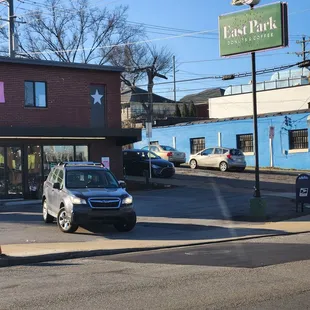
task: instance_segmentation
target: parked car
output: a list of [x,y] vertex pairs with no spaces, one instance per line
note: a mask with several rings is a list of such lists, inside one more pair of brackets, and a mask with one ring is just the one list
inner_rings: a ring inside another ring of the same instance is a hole
[[127,150],[123,150],[123,159],[124,171],[126,175],[140,176],[144,176],[145,174],[149,174],[150,169],[149,168],[150,159],[151,161],[151,172],[153,177],[159,177],[168,178],[174,176],[175,172],[174,164],[168,161],[161,158],[152,152],[147,150],[137,149],[129,149]]
[[245,156],[242,151],[238,149],[234,149],[219,147],[213,148],[208,148],[201,151],[196,154],[190,156],[189,162],[190,168],[195,169],[201,167],[219,168],[222,172],[232,169],[234,169],[241,172],[245,170],[246,166]]
[[127,232],[133,229],[136,224],[136,214],[133,207],[133,198],[125,190],[126,185],[124,181],[118,181],[111,171],[101,165],[90,162],[83,163],[79,162],[75,163],[70,162],[61,164],[52,169],[44,183],[42,200],[43,210],[43,219],[45,223],[50,223],[57,219],[58,226],[62,232],[68,233],[72,233],[77,230],[79,225],[93,221],[99,221],[109,224],[113,224],[116,229],[121,232]]
[[[181,152],[174,148],[169,146],[156,144],[157,145],[151,145],[149,150],[154,153],[160,157],[173,163],[176,167],[180,166],[181,165],[179,164],[186,163],[186,154],[183,152]],[[145,150],[148,150],[149,148],[148,146],[146,146],[141,149]]]

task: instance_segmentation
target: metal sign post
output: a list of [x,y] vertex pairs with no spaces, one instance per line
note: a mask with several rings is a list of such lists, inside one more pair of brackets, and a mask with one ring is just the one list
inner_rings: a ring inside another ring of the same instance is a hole
[[274,167],[273,152],[273,143],[275,127],[274,126],[270,126],[269,131],[269,140],[270,156],[270,165],[272,169]]
[[254,197],[260,198],[261,196],[260,190],[259,169],[259,157],[258,136],[258,131],[257,110],[257,101],[256,80],[256,57],[255,52],[251,52],[252,64],[252,82],[253,104],[253,114],[254,136],[254,141],[255,163],[255,182],[254,193]]
[[151,180],[152,176],[152,165],[150,153],[150,144],[151,146],[150,140],[152,136],[152,122],[146,122],[146,137],[148,138],[148,142],[149,158],[149,177]]

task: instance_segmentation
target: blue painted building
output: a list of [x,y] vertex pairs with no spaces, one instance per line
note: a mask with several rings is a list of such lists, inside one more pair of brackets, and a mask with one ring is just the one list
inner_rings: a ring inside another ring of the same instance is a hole
[[[185,152],[188,160],[191,153],[195,153],[205,148],[220,146],[231,148],[238,148],[242,149],[246,156],[247,166],[254,166],[253,129],[253,121],[251,117],[236,117],[227,119],[214,119],[153,128],[151,141],[166,145],[175,146],[179,150]],[[310,170],[310,164],[308,118],[310,114],[310,109],[305,110],[259,115],[258,122],[260,167],[274,167],[287,169]],[[142,137],[142,141],[134,144],[135,149],[146,146],[148,142],[145,131],[143,129]],[[270,139],[270,134],[274,138]]]

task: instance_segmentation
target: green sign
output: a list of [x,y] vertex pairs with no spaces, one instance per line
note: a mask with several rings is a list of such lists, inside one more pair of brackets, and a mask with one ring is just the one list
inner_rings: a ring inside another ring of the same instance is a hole
[[254,9],[248,10],[226,15],[219,16],[220,51],[220,56],[228,56],[276,48],[288,46],[288,32],[287,9],[287,4],[280,2],[269,5],[258,7]]

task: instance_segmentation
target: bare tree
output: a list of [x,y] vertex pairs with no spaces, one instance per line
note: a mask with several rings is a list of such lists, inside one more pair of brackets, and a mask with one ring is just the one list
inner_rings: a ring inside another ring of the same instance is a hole
[[[20,56],[37,59],[55,60],[66,62],[75,62],[104,64],[108,62],[111,53],[115,46],[126,44],[135,40],[144,32],[142,27],[129,25],[127,21],[127,13],[128,7],[124,6],[118,6],[113,11],[106,8],[100,9],[90,6],[88,0],[46,0],[45,6],[50,12],[43,11],[40,7],[28,14],[25,20],[27,24],[18,26],[18,36],[20,39],[18,44]],[[7,38],[7,33],[3,28],[1,32],[3,38]]]
[[147,80],[148,96],[148,104],[144,103],[141,103],[146,113],[149,121],[153,113],[152,97],[153,93],[154,81],[156,78],[167,79],[166,74],[170,72],[173,66],[172,59],[172,54],[167,47],[158,48],[154,45],[145,44],[143,45],[129,45],[122,47],[115,47],[110,56],[110,62],[115,65],[119,65],[124,67],[125,71],[121,76],[122,82],[125,87],[134,88],[137,82],[145,79]]
[[142,104],[147,113],[148,122],[152,122],[153,108],[153,96],[154,78],[168,79],[165,75],[170,72],[173,66],[172,61],[172,53],[165,47],[158,49],[154,46],[148,46],[149,53],[148,60],[148,65],[137,69],[136,71],[142,71],[146,72],[148,83],[148,106],[144,103]]
[[145,72],[137,70],[136,69],[141,67],[147,63],[148,59],[148,49],[146,45],[138,44],[130,44],[132,45],[118,46],[114,47],[112,51],[109,56],[109,62],[114,65],[124,67],[124,71],[121,75],[121,80],[124,87],[131,87],[135,86],[137,82],[142,80],[145,76]]
[[128,44],[124,46],[116,46],[110,54],[109,61],[114,65],[125,67],[125,71],[121,77],[123,83],[128,87],[135,87],[137,82],[147,78],[148,82],[148,85],[153,84],[154,79],[157,77],[162,78],[166,78],[165,75],[172,70],[172,54],[167,47],[158,48],[157,46],[145,43],[143,44]]

